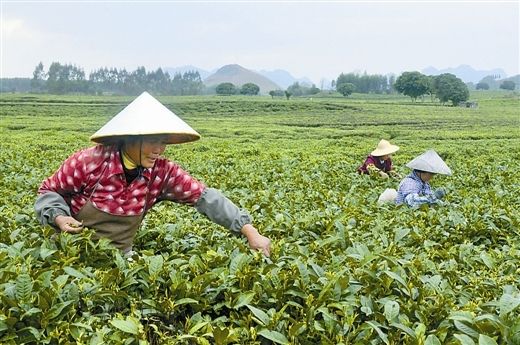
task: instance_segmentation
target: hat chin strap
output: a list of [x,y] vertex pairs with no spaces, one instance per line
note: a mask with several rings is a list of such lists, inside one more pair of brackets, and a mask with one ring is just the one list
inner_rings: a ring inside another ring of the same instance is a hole
[[137,169],[138,167],[138,177],[141,177],[144,169],[142,165],[142,150],[143,140],[144,139],[140,138],[140,142],[139,157],[139,163]]
[[139,158],[139,165],[137,166],[142,167],[142,163],[141,159],[142,155],[142,145],[143,141],[141,137],[140,142]]

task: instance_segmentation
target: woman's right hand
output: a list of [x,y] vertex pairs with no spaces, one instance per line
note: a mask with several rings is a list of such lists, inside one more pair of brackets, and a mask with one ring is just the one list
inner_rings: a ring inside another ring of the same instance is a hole
[[82,231],[83,229],[83,224],[74,218],[70,216],[66,216],[60,215],[55,218],[54,222],[55,224],[61,231],[71,233],[78,233]]
[[446,195],[446,191],[442,188],[438,188],[440,189],[435,190],[435,192],[433,193],[437,199],[441,199]]
[[380,177],[384,179],[388,179],[389,177],[390,176],[386,173],[382,171],[379,172]]
[[261,250],[264,255],[270,257],[271,243],[270,239],[260,234],[257,229],[250,224],[246,224],[241,228],[241,233],[245,235],[247,238],[250,248],[254,250]]

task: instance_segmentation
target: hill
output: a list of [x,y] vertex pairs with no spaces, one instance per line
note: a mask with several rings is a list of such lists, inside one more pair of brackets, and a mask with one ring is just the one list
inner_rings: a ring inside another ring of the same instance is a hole
[[217,70],[216,72],[205,79],[204,83],[208,88],[226,82],[230,82],[237,86],[240,86],[247,83],[254,83],[260,87],[260,93],[265,94],[272,90],[280,89],[280,87],[272,81],[260,74],[236,64],[229,65],[226,65]]
[[490,90],[497,90],[499,89],[502,82],[509,80],[514,82],[515,84],[515,88],[516,90],[520,89],[520,75],[517,75],[502,79],[497,79],[492,76],[493,75],[489,75],[485,77],[479,82],[487,83],[489,87]]
[[296,78],[286,71],[281,69],[277,69],[272,71],[262,70],[259,71],[260,74],[266,77],[278,85],[285,89],[296,82],[299,82],[301,85],[310,86],[314,83],[310,79],[306,77],[300,78]]
[[477,83],[485,77],[491,75],[497,76],[497,78],[503,78],[507,75],[504,70],[500,68],[489,70],[477,70],[472,67],[468,65],[461,65],[455,68],[448,68],[439,70],[431,66],[426,68],[422,70],[422,73],[429,75],[437,75],[445,73],[449,73],[453,74],[465,82],[468,83],[468,82]]

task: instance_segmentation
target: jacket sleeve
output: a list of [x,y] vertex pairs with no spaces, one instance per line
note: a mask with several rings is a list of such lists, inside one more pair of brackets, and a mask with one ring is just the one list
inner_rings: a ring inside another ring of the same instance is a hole
[[50,225],[55,226],[55,218],[59,215],[63,215],[70,216],[71,212],[69,207],[66,202],[61,195],[55,192],[48,192],[39,195],[35,203],[35,210],[37,218],[42,225]]
[[433,194],[421,195],[420,195],[416,193],[410,193],[404,198],[404,202],[409,206],[414,207],[418,207],[423,204],[434,204],[438,203],[438,199]]
[[244,210],[239,209],[238,207],[218,190],[211,188],[205,188],[200,198],[194,205],[197,211],[205,215],[212,221],[234,232],[239,233],[244,225],[251,224],[251,216]]
[[46,225],[48,224],[54,226],[54,219],[59,215],[71,216],[71,211],[70,207],[67,203],[66,198],[74,193],[78,193],[82,188],[85,182],[85,166],[89,161],[89,156],[85,154],[84,149],[75,153],[66,159],[55,173],[47,179],[43,181],[38,191],[38,197],[34,205],[37,217],[41,224]]
[[404,178],[399,185],[398,191],[398,195],[396,199],[396,204],[406,203],[408,206],[417,207],[425,203],[432,203],[434,198],[432,200],[431,190],[428,185],[421,191],[421,185],[409,176]]
[[169,176],[163,189],[161,199],[173,201],[179,203],[191,205],[195,205],[200,198],[204,189],[206,188],[204,184],[191,176],[177,164],[168,160],[163,168]]
[[79,192],[85,183],[87,174],[86,171],[86,166],[90,161],[91,157],[82,150],[75,153],[66,159],[54,174],[45,180],[42,183],[38,191],[39,194],[43,194],[49,192],[56,192],[63,196],[70,194]]

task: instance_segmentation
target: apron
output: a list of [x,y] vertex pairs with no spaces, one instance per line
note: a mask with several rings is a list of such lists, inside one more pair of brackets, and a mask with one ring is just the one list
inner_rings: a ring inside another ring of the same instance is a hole
[[122,216],[114,215],[101,211],[94,207],[89,198],[89,200],[74,217],[77,221],[82,221],[84,226],[95,229],[94,239],[105,238],[110,239],[114,245],[125,253],[131,251],[134,237],[144,217],[144,211],[141,215],[129,216]]
[[[74,218],[82,222],[84,226],[95,229],[94,239],[105,238],[111,240],[112,244],[126,253],[131,251],[134,237],[146,213],[146,209],[140,215],[128,216],[113,215],[102,211],[93,206],[91,200],[92,196],[98,187],[100,181],[98,180],[91,193],[86,204],[81,208]],[[148,192],[145,199],[145,209],[148,204]],[[99,178],[105,173],[106,166]],[[149,186],[148,184],[147,191]]]

